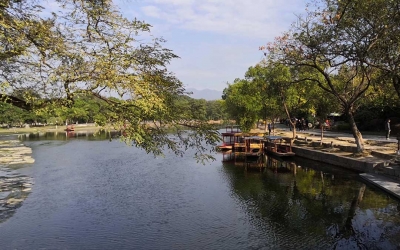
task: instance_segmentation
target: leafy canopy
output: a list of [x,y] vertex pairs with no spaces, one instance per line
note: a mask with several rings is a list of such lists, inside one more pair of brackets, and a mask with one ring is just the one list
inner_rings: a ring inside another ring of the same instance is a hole
[[[176,98],[186,94],[183,85],[167,67],[171,60],[178,58],[172,51],[163,47],[164,40],[151,36],[149,24],[135,19],[131,20],[123,16],[112,0],[56,0],[60,11],[47,18],[43,13],[47,11],[40,3],[29,0],[7,0],[0,4],[0,56],[1,60],[0,71],[0,93],[2,98],[11,103],[17,103],[11,96],[17,90],[25,90],[22,99],[26,107],[38,113],[50,113],[63,108],[65,112],[82,113],[83,109],[72,108],[78,98],[93,97],[106,104],[107,110],[107,117],[93,118],[101,125],[110,124],[116,129],[125,128],[123,140],[144,149],[149,153],[161,154],[166,147],[181,155],[188,147],[196,147],[199,159],[206,159],[209,155],[202,154],[208,149],[203,143],[212,144],[219,140],[217,132],[203,120],[193,116],[193,113],[179,112],[179,108],[173,103]],[[175,132],[175,136],[170,135],[171,131]]]

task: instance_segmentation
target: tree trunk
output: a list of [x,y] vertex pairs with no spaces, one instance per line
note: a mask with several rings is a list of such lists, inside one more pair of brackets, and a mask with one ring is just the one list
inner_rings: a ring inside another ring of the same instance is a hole
[[357,207],[359,207],[359,205],[361,202],[363,198],[366,187],[366,186],[364,183],[360,188],[358,194],[354,198],[352,201],[348,215],[348,216],[345,223],[344,230],[341,232],[348,235],[350,235],[354,233],[353,230],[352,221],[356,212]]
[[266,134],[267,130],[267,104],[266,106],[265,101],[263,101],[264,105],[263,103],[263,119],[265,122],[264,131]]
[[357,151],[358,153],[362,153],[364,150],[364,145],[362,135],[360,131],[359,131],[355,122],[353,114],[349,108],[346,112],[348,116],[349,122],[351,127],[352,133],[355,139],[355,142],[357,146]]
[[292,139],[295,139],[296,137],[296,119],[293,123],[289,112],[289,111],[285,102],[283,101],[282,101],[285,111],[289,120],[289,124],[291,125],[293,130],[292,130],[293,132]]
[[290,124],[292,124],[292,130],[293,128],[292,133],[293,131],[292,135],[292,139],[295,139],[296,137],[296,120],[293,124],[290,120]]
[[323,123],[320,123],[321,133],[320,146],[322,146],[323,142],[324,127]]
[[275,123],[273,119],[272,124],[272,135],[275,135]]
[[392,78],[394,89],[395,87],[395,91],[397,92],[398,97],[400,97],[400,76],[395,74],[395,76],[394,74]]
[[267,120],[266,118],[265,118],[264,122],[265,120],[264,132],[267,132],[268,131],[268,127]]

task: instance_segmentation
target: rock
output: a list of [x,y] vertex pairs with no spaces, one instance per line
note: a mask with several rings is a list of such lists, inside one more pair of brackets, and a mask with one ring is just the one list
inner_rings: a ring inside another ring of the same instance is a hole
[[9,196],[9,198],[11,198],[20,199],[22,196],[22,194],[20,190],[16,189],[14,189]]
[[2,199],[6,199],[11,193],[11,191],[7,191],[5,192],[0,192],[0,201]]
[[23,202],[23,199],[11,198],[9,200],[8,198],[7,205],[9,207],[13,207],[11,206],[15,207],[14,206],[19,204]]

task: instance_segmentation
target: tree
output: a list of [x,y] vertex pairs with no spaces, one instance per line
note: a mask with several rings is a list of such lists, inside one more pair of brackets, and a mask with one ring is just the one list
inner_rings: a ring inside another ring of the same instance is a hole
[[[178,58],[172,51],[163,47],[164,40],[152,37],[149,32],[150,25],[144,22],[126,19],[110,0],[89,1],[83,0],[59,0],[61,12],[48,19],[41,18],[37,13],[43,7],[36,7],[26,0],[10,0],[1,7],[2,14],[18,13],[7,18],[13,26],[3,23],[0,41],[4,49],[0,78],[2,83],[1,96],[9,96],[15,89],[30,89],[41,97],[37,98],[31,95],[25,96],[24,102],[37,113],[49,113],[58,108],[70,113],[77,97],[93,97],[101,101],[108,110],[106,118],[94,116],[95,121],[102,124],[108,122],[116,129],[121,129],[126,122],[130,124],[125,130],[123,140],[157,155],[162,154],[164,145],[177,154],[181,154],[189,147],[196,147],[200,160],[209,156],[201,154],[207,149],[201,141],[214,145],[219,139],[218,133],[204,121],[196,119],[190,114],[178,112],[177,107],[172,105],[173,99],[186,93],[183,84],[166,68],[172,60]],[[18,36],[20,30],[27,31],[22,36]],[[169,135],[170,130],[175,132],[175,138]],[[19,52],[9,54],[7,50]],[[118,97],[118,101],[114,100],[110,96]],[[21,17],[20,13],[24,13],[25,17]],[[23,9],[25,5],[31,7]],[[12,42],[17,39],[21,42]]]
[[298,84],[296,80],[298,73],[294,69],[278,62],[268,61],[263,61],[263,67],[265,67],[265,77],[268,84],[266,91],[269,94],[270,98],[279,98],[280,110],[285,113],[291,126],[293,129],[293,138],[296,138],[296,124],[295,115],[310,113],[314,108],[311,101],[314,97],[310,95],[311,91],[310,86],[306,81],[302,84]]
[[366,35],[358,30],[353,28],[350,21],[344,18],[347,12],[346,5],[342,5],[335,1],[328,1],[322,1],[321,6],[309,12],[305,19],[300,18],[291,31],[276,39],[274,43],[269,44],[265,49],[269,52],[270,57],[287,65],[306,68],[310,73],[304,78],[299,78],[297,82],[308,81],[313,82],[322,89],[335,97],[342,107],[349,120],[352,132],[356,142],[358,152],[362,152],[364,148],[362,136],[356,125],[354,118],[354,114],[357,102],[359,101],[372,83],[372,76],[375,72],[373,68],[366,63],[368,57],[364,52],[366,47],[370,46],[372,41],[368,40]]
[[267,131],[267,123],[268,125],[267,119],[270,118],[273,122],[276,118],[281,117],[283,111],[281,103],[278,95],[277,95],[272,91],[269,77],[268,72],[269,69],[262,63],[258,63],[257,65],[250,67],[245,74],[245,78],[250,81],[256,86],[257,90],[257,94],[260,95],[261,102],[262,108],[260,111],[260,116],[265,122],[265,131]]
[[[381,71],[382,75],[389,78],[398,96],[400,97],[400,29],[399,25],[400,19],[400,0],[376,0],[372,1],[356,0],[332,1],[336,5],[341,14],[342,23],[346,21],[347,29],[356,32],[359,40],[359,55],[366,56],[365,63]],[[386,81],[381,83],[387,84]]]
[[225,110],[224,105],[224,100],[213,100],[211,101],[207,101],[206,106],[206,115],[208,120],[215,120],[213,121],[221,120],[225,120],[227,119]]
[[228,87],[224,89],[223,93],[223,97],[226,103],[227,111],[232,118],[236,120],[237,124],[239,124],[243,132],[244,131],[249,131],[252,129],[259,117],[260,111],[262,109],[261,100],[258,90],[256,85],[246,80],[239,79],[235,79],[234,84],[228,84]]

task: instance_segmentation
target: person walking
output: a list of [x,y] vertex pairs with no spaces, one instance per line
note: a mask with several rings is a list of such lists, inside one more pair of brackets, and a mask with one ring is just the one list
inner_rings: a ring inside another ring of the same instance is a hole
[[391,131],[390,126],[390,120],[389,118],[385,124],[386,135],[386,139],[389,140],[390,132]]

